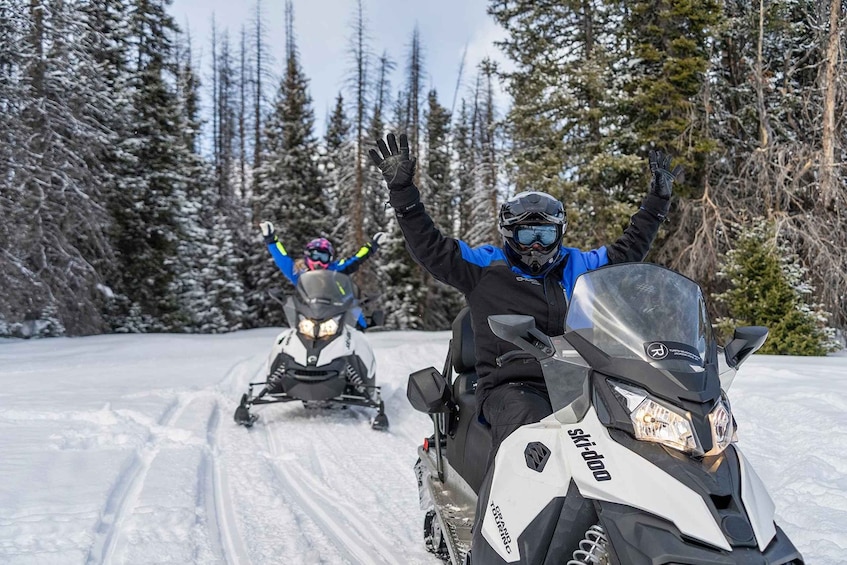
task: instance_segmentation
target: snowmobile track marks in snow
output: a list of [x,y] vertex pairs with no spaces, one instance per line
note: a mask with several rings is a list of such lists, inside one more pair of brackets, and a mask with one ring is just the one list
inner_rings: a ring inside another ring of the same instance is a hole
[[226,563],[232,564],[249,563],[248,553],[237,525],[236,517],[225,470],[220,458],[220,442],[221,406],[217,401],[207,423],[207,440],[209,449],[207,455],[210,463],[207,477],[211,498],[207,503],[209,519],[209,527],[214,529],[215,536],[220,545],[221,552]]
[[[158,453],[160,447],[154,431],[151,429],[143,446],[137,449],[126,466],[118,475],[113,488],[107,498],[103,511],[95,529],[98,534],[91,546],[86,561],[86,565],[113,563],[113,553],[127,515],[132,512],[137,498],[142,488],[151,464]],[[162,415],[156,423],[157,427],[167,427],[178,419],[186,405],[177,397],[167,407]]]
[[324,533],[335,542],[342,554],[346,554],[357,563],[368,564],[391,564],[403,562],[403,556],[396,553],[392,548],[391,542],[378,535],[378,528],[371,524],[359,525],[363,518],[334,498],[331,493],[311,479],[294,460],[287,459],[277,443],[273,430],[269,429],[267,435],[269,450],[274,461],[274,469],[287,494],[291,495],[301,508],[315,523],[323,526]]

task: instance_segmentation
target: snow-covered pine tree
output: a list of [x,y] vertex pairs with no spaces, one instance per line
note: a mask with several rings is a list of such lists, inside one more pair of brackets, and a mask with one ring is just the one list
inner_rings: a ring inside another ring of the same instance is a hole
[[499,173],[501,166],[498,151],[498,128],[497,111],[494,99],[494,81],[496,69],[491,60],[485,59],[480,63],[474,96],[473,124],[471,130],[471,146],[474,153],[471,177],[474,188],[469,200],[470,216],[470,229],[469,238],[475,245],[490,244],[498,244],[502,241],[497,228],[497,217],[499,210]]
[[[20,9],[1,25],[5,37],[17,37],[16,56],[2,56],[2,66],[16,99],[7,101],[3,111],[12,123],[10,135],[17,135],[3,179],[9,183],[9,197],[16,201],[11,221],[16,222],[14,241],[7,253],[14,275],[9,287],[16,310],[11,321],[23,336],[98,333],[104,329],[102,273],[111,257],[111,248],[104,232],[109,223],[102,204],[104,199],[102,188],[108,176],[101,161],[111,140],[98,112],[113,107],[108,86],[87,41],[92,34],[88,19],[77,14],[73,4],[35,0],[25,7],[6,4],[5,9]],[[24,292],[15,296],[14,288]]]
[[[427,96],[427,106],[424,112],[425,124],[424,139],[427,149],[425,159],[422,163],[421,183],[426,186],[426,206],[428,212],[441,232],[448,237],[455,237],[457,220],[455,212],[451,167],[450,124],[451,117],[449,111],[439,103],[436,91],[432,89]],[[424,278],[424,291],[419,308],[419,314],[424,329],[447,329],[464,303],[462,296],[456,291],[425,273]]]
[[233,228],[235,221],[230,215],[240,209],[234,202],[234,194],[221,193],[220,184],[214,182],[215,175],[211,165],[199,154],[198,139],[202,125],[199,115],[199,96],[200,82],[194,70],[189,40],[182,42],[180,37],[176,43],[176,82],[180,111],[180,130],[184,132],[182,141],[188,153],[184,171],[186,179],[181,210],[177,218],[182,236],[177,247],[177,262],[178,276],[174,283],[174,292],[178,295],[181,309],[188,320],[182,330],[189,332],[218,333],[240,328],[246,308],[243,289],[238,269],[240,259],[235,249]]
[[20,173],[21,146],[26,138],[20,109],[26,98],[25,84],[20,79],[24,63],[23,58],[28,52],[20,47],[25,44],[24,37],[28,27],[24,5],[21,0],[0,0],[0,215],[4,219],[0,224],[0,285],[4,289],[0,296],[0,336],[19,335],[22,322],[26,314],[26,305],[32,302],[32,295],[38,290],[32,282],[36,275],[25,265],[24,244],[24,230],[20,228],[26,225],[28,215],[24,203],[24,191],[18,180]]
[[714,298],[725,307],[728,315],[719,320],[719,326],[728,336],[735,326],[758,325],[768,327],[770,334],[760,353],[788,355],[821,355],[840,349],[841,345],[835,340],[835,330],[826,326],[830,315],[814,298],[814,289],[809,283],[809,273],[789,247],[777,240],[773,226],[761,218],[750,226],[733,226],[738,237],[736,246],[727,253],[718,275],[725,280],[729,288]]
[[472,247],[491,242],[477,240],[474,236],[476,226],[472,218],[472,201],[475,191],[475,175],[476,155],[473,142],[473,109],[469,109],[467,99],[463,97],[460,102],[458,115],[453,127],[453,133],[454,167],[452,173],[455,180],[456,202],[457,217],[456,222],[456,231],[458,238],[466,242]]
[[[387,231],[389,240],[384,244],[380,253],[381,270],[386,286],[383,302],[387,316],[387,325],[402,329],[418,329],[424,327],[421,315],[426,294],[425,271],[412,259],[405,246],[405,241],[398,225],[392,213]],[[421,180],[421,167],[427,156],[420,142],[421,121],[420,100],[422,85],[423,61],[419,30],[416,27],[413,32],[406,68],[405,89],[400,92],[395,100],[393,120],[393,127],[387,129],[398,134],[406,133],[409,138],[411,152],[419,159],[415,182],[421,190],[423,200],[426,206],[427,187]]]
[[[390,83],[389,76],[396,65],[389,57],[386,51],[379,58],[372,96],[373,106],[367,131],[365,145],[369,148],[374,146],[376,140],[385,137],[386,131],[386,120],[387,110],[390,103]],[[367,158],[364,174],[364,197],[366,202],[365,215],[365,229],[368,234],[386,230],[391,214],[386,205],[387,201],[386,186],[381,172],[369,162]]]
[[[388,238],[392,237],[388,226],[393,213],[387,205],[387,190],[382,173],[372,164],[368,155],[363,155],[363,234],[369,238],[378,232],[384,232]],[[393,62],[384,51],[379,58],[371,93],[372,107],[362,146],[364,151],[375,146],[376,139],[383,138],[387,132],[385,123],[386,107],[390,100],[389,90],[390,86],[389,75],[394,66]],[[378,255],[366,263],[357,275],[357,281],[364,295],[384,295],[386,290],[385,284],[386,276],[382,270],[384,258],[383,249],[380,248]],[[370,309],[382,308],[379,304],[374,303]]]
[[565,132],[569,91],[564,87],[563,53],[574,12],[573,2],[562,2],[558,0],[506,0],[501,2],[490,2],[489,12],[508,34],[502,45],[505,56],[513,62],[513,71],[502,74],[507,80],[507,91],[511,94],[512,106],[507,119],[511,148],[509,158],[511,167],[510,174],[517,191],[534,190],[546,192],[559,197],[563,194],[562,178]]
[[[255,172],[252,208],[255,221],[269,220],[274,223],[280,241],[294,258],[299,257],[304,246],[311,239],[327,235],[332,219],[328,217],[324,191],[326,186],[318,162],[318,144],[314,132],[314,116],[308,91],[308,80],[300,66],[293,26],[293,8],[290,1],[286,3],[286,65],[271,115],[266,119],[261,164]],[[250,315],[252,324],[279,325],[284,324],[284,315],[279,307],[268,303],[266,292],[272,288],[283,286],[285,278],[278,270],[256,230],[255,252],[250,258]]]
[[[351,124],[345,112],[343,95],[339,92],[333,110],[327,121],[327,127],[324,139],[325,154],[322,159],[323,174],[326,180],[326,189],[328,215],[336,220],[330,228],[330,235],[333,241],[343,242],[348,231],[350,219],[348,215],[351,189],[355,175],[355,146],[351,138]],[[352,250],[352,246],[338,244],[338,253],[346,253]]]
[[175,80],[172,41],[178,29],[167,12],[165,0],[133,0],[130,12],[130,27],[133,44],[131,55],[135,86],[132,95],[133,133],[121,142],[131,160],[120,178],[120,184],[111,206],[115,222],[115,236],[121,280],[114,324],[116,331],[163,331],[180,329],[187,322],[188,313],[181,310],[176,289],[178,281],[177,247],[183,236],[178,215],[186,204],[188,180],[185,174],[195,160],[183,139],[180,103],[173,87]]
[[214,148],[215,177],[221,202],[229,207],[235,203],[235,187],[238,181],[239,172],[236,168],[236,160],[237,148],[236,143],[238,106],[235,72],[228,33],[224,31],[218,37],[218,51],[216,55],[215,82],[215,106],[213,110],[217,127]]

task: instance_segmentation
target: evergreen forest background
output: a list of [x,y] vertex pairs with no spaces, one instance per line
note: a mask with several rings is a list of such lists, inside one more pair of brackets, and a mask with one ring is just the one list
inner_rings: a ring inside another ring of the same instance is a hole
[[[678,270],[702,284],[721,329],[756,323],[772,329],[765,353],[820,354],[839,348],[839,331],[847,327],[847,185],[845,173],[847,85],[845,4],[839,0],[688,1],[684,0],[490,0],[487,11],[507,32],[501,45],[509,70],[487,60],[464,72],[472,87],[445,94],[426,89],[425,39],[413,28],[402,54],[388,53],[370,39],[362,0],[351,0],[351,74],[322,132],[316,130],[308,77],[299,62],[294,10],[287,0],[284,61],[271,64],[261,1],[256,2],[251,26],[236,30],[214,30],[209,68],[198,69],[191,40],[171,19],[168,0],[0,0],[0,337],[74,336],[110,332],[217,332],[284,324],[281,309],[266,297],[268,289],[287,285],[261,241],[257,222],[270,219],[293,256],[313,237],[328,236],[340,256],[351,254],[380,230],[389,235],[377,254],[355,277],[365,294],[378,294],[390,328],[446,329],[464,299],[430,277],[409,258],[390,208],[380,174],[367,160],[367,150],[388,131],[407,132],[419,160],[418,183],[429,212],[443,232],[475,245],[499,242],[495,219],[500,201],[519,190],[543,190],[564,200],[569,215],[566,244],[588,250],[618,238],[649,185],[646,152],[654,147],[669,151],[686,170],[676,187],[670,217],[647,259]],[[496,105],[498,84],[508,93],[508,104]],[[212,112],[201,116],[201,100]]]

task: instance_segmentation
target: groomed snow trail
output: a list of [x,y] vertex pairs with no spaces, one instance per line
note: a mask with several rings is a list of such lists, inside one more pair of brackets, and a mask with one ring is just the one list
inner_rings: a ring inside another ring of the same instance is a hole
[[116,336],[5,343],[0,348],[0,450],[0,470],[6,481],[0,484],[0,563],[82,563],[90,565],[121,563],[217,563],[224,564],[321,563],[382,564],[439,562],[423,550],[414,474],[415,446],[426,433],[428,420],[405,407],[405,383],[408,373],[429,364],[439,364],[446,347],[447,334],[371,334],[392,429],[382,433],[370,430],[371,409],[307,410],[298,403],[256,408],[262,419],[250,430],[231,421],[237,402],[249,382],[264,379],[265,360],[276,330],[260,330],[227,336]]
[[[412,469],[418,444],[431,431],[427,417],[413,411],[404,397],[408,373],[431,365],[441,369],[449,335],[445,332],[389,332],[368,334],[377,356],[378,378],[391,427],[387,433],[370,430],[371,409],[308,410],[298,403],[255,407],[260,419],[251,430],[235,425],[231,416],[248,382],[264,380],[266,355],[277,332],[269,328],[219,336],[148,335],[0,342],[0,547],[0,564],[194,564],[440,564],[423,549],[415,479]],[[847,564],[847,466],[842,455],[847,449],[847,355],[819,359],[753,357],[729,392],[740,427],[741,445],[776,500],[778,521],[812,565]]]

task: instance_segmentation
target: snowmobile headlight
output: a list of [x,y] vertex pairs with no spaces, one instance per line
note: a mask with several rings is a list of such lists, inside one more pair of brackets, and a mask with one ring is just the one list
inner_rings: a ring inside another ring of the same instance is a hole
[[311,339],[315,339],[316,333],[318,329],[318,325],[313,320],[303,317],[301,317],[298,323],[298,332]]
[[320,324],[317,337],[320,338],[334,336],[338,331],[340,326],[339,325],[340,317],[336,317],[325,321]]
[[736,426],[729,403],[725,396],[722,398],[708,416],[712,432],[713,448],[705,455],[716,455],[722,452],[732,443],[737,440]]
[[650,397],[645,390],[625,385],[621,383],[612,383],[614,390],[622,397],[630,411],[630,415],[636,439],[643,441],[655,442],[681,451],[698,455],[702,455],[703,451],[697,438],[689,415]]

